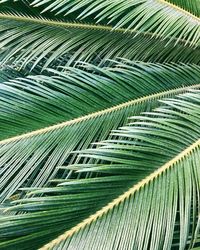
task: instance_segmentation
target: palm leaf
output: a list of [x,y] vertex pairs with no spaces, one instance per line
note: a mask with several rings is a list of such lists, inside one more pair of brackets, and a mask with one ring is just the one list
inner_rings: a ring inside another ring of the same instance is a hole
[[197,0],[184,2],[180,0],[72,0],[0,0],[0,192],[0,249],[84,249],[88,250],[99,249],[145,250],[176,249],[182,250],[200,248],[200,178],[198,169],[200,141],[199,133],[200,111],[200,69],[198,65],[200,61],[200,23]]
[[[48,69],[44,72],[40,73],[37,72],[32,75],[25,76],[22,78],[16,77],[8,82],[2,82],[1,86],[0,111],[1,111],[0,124],[1,139],[42,128],[59,123],[91,113],[96,111],[105,109],[119,104],[129,100],[141,97],[158,92],[161,90],[167,90],[171,89],[171,83],[174,87],[178,87],[186,83],[187,86],[188,78],[192,79],[189,85],[198,83],[200,70],[199,66],[185,65],[169,65],[134,63],[128,61],[120,63],[112,61],[113,66],[101,68],[86,64],[78,68],[66,67],[61,71],[52,69]],[[175,85],[167,74],[174,75],[174,70],[178,78]],[[156,73],[158,73],[161,81],[166,81],[163,89],[160,83],[157,79]],[[10,120],[11,115],[13,119],[12,124]],[[165,73],[165,77],[161,76]],[[152,90],[149,90],[150,86]]]
[[[162,106],[142,116],[132,117],[133,121],[127,125],[113,132],[112,139],[102,142],[100,147],[83,151],[79,157],[90,158],[90,164],[79,165],[80,170],[89,173],[98,172],[98,176],[79,180],[66,180],[57,187],[39,189],[28,194],[33,196],[13,202],[18,205],[8,208],[12,211],[26,211],[28,214],[9,215],[1,219],[0,232],[2,240],[0,244],[1,249],[10,249],[14,246],[26,249],[24,243],[29,243],[30,249],[34,249],[66,228],[70,229],[41,249],[121,249],[175,249],[178,245],[179,249],[183,249],[187,246],[194,246],[196,238],[194,233],[199,227],[198,223],[199,205],[199,193],[200,189],[198,165],[199,159],[199,149],[200,91],[195,90],[178,96],[174,99],[170,98],[162,100]],[[105,175],[105,169],[111,170]],[[73,226],[78,221],[77,225]]]
[[152,37],[154,33],[141,33],[137,31],[126,31],[122,28],[115,30],[110,26],[91,24],[68,22],[47,19],[44,17],[31,17],[22,15],[1,13],[0,16],[0,36],[1,34],[0,48],[2,48],[1,55],[1,65],[12,61],[23,67],[27,66],[30,62],[34,62],[33,67],[37,66],[45,58],[44,68],[54,65],[56,61],[66,55],[70,55],[69,57],[68,64],[72,64],[77,60],[88,61],[98,63],[103,63],[104,59],[122,57],[137,60],[157,62],[172,62],[199,63],[200,53],[199,47],[195,48],[191,47],[192,43],[185,46],[187,40],[173,40],[173,36],[163,41],[158,37]]
[[[94,17],[90,18],[91,12],[85,8],[91,5],[85,1],[79,2],[78,1],[73,3],[68,0],[66,1],[54,1],[50,0],[46,1],[37,1],[37,3],[32,0],[17,0],[19,1],[11,0],[0,0],[2,11],[8,11],[14,13],[20,13],[27,14],[28,13],[33,16],[38,16],[39,14],[46,17],[50,16],[53,20],[56,17],[62,18],[64,20],[76,20],[76,16],[81,18],[82,10],[85,12],[89,11],[90,15],[83,18],[89,22],[94,22]],[[186,1],[182,0],[166,0],[171,3],[175,6],[169,5],[172,9],[181,11],[186,10],[195,15],[199,18],[199,0],[190,0]],[[117,13],[119,16],[119,11],[121,11],[121,16],[124,10],[125,11],[124,7],[127,6],[127,3],[123,5],[122,3],[115,1],[111,2],[113,8],[116,7]],[[94,6],[96,6],[96,14],[98,17],[98,13],[102,11],[101,4],[98,10],[98,2],[94,3],[93,1]],[[105,2],[104,5],[108,7],[107,14],[109,14],[109,4]],[[103,17],[104,19],[105,17],[108,23],[110,18],[108,15],[107,19],[105,14]],[[103,20],[102,23],[106,23]],[[117,22],[113,22],[114,24]],[[134,7],[134,2],[133,5]]]
[[[71,120],[59,123],[55,125],[6,139],[0,142],[1,147],[0,151],[1,175],[0,179],[1,187],[1,202],[8,198],[17,191],[19,187],[27,187],[32,186],[36,187],[47,185],[48,180],[62,175],[65,179],[69,171],[60,172],[56,167],[64,164],[72,164],[76,159],[76,155],[71,155],[72,151],[86,148],[93,142],[106,139],[109,135],[109,131],[118,127],[124,124],[128,116],[149,110],[157,105],[157,100],[164,96],[172,96],[178,93],[187,91],[190,86],[199,87],[199,66],[176,65],[172,65],[134,64],[128,61],[128,64],[121,63],[112,68],[96,68],[96,74],[71,68],[72,74],[57,72],[62,78],[61,82],[55,81],[48,78],[49,89],[44,93],[44,97],[49,91],[53,95],[52,87],[57,88],[57,92],[55,92],[55,100],[51,103],[56,103],[57,98],[61,95],[59,89],[66,89],[63,85],[70,76],[71,82],[71,86],[81,86],[85,90],[84,95],[78,90],[74,97],[76,101],[83,95],[83,100],[85,95],[92,96],[88,100],[90,107],[82,113],[76,113],[81,115],[89,113],[88,115]],[[16,130],[22,126],[25,131],[29,127],[23,126],[26,120],[29,116],[35,120],[43,120],[40,116],[41,113],[37,114],[30,110],[28,102],[32,102],[32,109],[34,100],[38,100],[36,108],[40,109],[44,108],[43,102],[37,98],[42,93],[38,91],[27,100],[26,90],[22,97],[21,92],[15,92],[15,87],[11,89],[9,96],[15,99],[19,95],[20,98],[26,100],[27,104],[22,106],[15,115],[15,107],[6,103],[5,98],[1,99],[5,102],[2,107],[2,114],[1,118],[4,124],[10,125],[10,120],[5,121],[3,114],[10,116],[12,111],[15,116],[13,123]],[[55,117],[50,115],[52,112],[48,103],[45,112],[46,121],[51,117],[51,122],[57,122],[59,111],[62,106],[58,103]],[[98,91],[102,99],[104,97],[104,102],[101,101],[98,106],[96,101]],[[34,82],[27,81],[27,88],[29,93]],[[74,112],[80,112],[80,105],[74,108]],[[19,79],[17,82],[16,89],[18,91]],[[69,95],[71,89],[67,86]],[[97,87],[102,90],[104,92],[99,92]],[[73,103],[73,96],[69,101]],[[66,102],[69,100],[66,94]],[[101,110],[103,104],[105,109]],[[105,91],[110,94],[105,95]],[[10,113],[5,113],[10,109]],[[116,106],[112,107],[115,102]],[[35,84],[39,84],[36,80]],[[18,120],[16,119],[19,113]],[[61,114],[60,119],[63,119]],[[97,112],[93,113],[95,109]]]
[[98,23],[105,22],[112,25],[114,29],[122,28],[138,30],[144,32],[152,32],[156,35],[165,38],[170,36],[173,38],[183,39],[189,41],[194,45],[199,45],[199,28],[200,20],[199,18],[168,2],[163,0],[152,0],[154,1],[146,0],[118,1],[114,0],[110,1],[96,0],[74,1],[66,0],[62,1],[42,0],[36,0],[32,2],[32,6],[39,6],[44,5],[44,11],[53,11],[57,14],[63,13],[65,15],[74,13],[75,16],[80,19],[84,19],[90,16],[94,17]]
[[200,17],[200,1],[198,0],[190,0],[186,1],[182,0],[166,0],[186,10],[190,12],[198,17]]

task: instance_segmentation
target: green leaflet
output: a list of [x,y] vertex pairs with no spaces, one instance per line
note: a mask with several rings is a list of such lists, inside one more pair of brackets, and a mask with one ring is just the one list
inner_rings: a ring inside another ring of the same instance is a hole
[[200,98],[200,49],[200,25],[198,0],[123,0],[0,0],[0,205],[0,249],[45,250],[49,249],[70,250],[102,250],[177,250],[200,248],[199,150]]
[[[0,46],[4,48],[1,53],[1,65],[11,61],[21,67],[25,67],[32,62],[34,68],[45,59],[44,68],[55,65],[56,61],[66,55],[71,55],[67,62],[68,65],[75,63],[78,60],[103,64],[104,60],[109,59],[115,59],[119,56],[133,60],[137,60],[157,62],[178,62],[199,63],[199,48],[194,49],[190,46],[185,47],[183,41],[175,45],[173,41],[163,41],[158,38],[151,38],[151,35],[136,32],[134,36],[132,33],[118,30],[112,31],[111,27],[78,23],[61,22],[42,18],[34,18],[18,15],[0,14],[0,33],[1,37]],[[24,41],[24,36],[27,39]]]
[[198,0],[190,0],[186,1],[182,0],[167,0],[167,1],[172,3],[178,6],[179,6],[184,9],[190,12],[198,17],[200,17],[200,1]]
[[[94,245],[101,249],[107,249],[120,247],[120,249],[148,249],[149,245],[155,249],[173,249],[176,245],[183,249],[194,240],[199,211],[199,190],[200,186],[198,166],[199,158],[199,118],[200,92],[196,90],[172,98],[164,99],[161,106],[154,111],[137,117],[133,117],[131,123],[115,131],[113,138],[102,143],[100,147],[83,151],[80,156],[90,158],[90,164],[85,166],[85,170],[89,173],[99,170],[98,176],[79,180],[66,180],[57,187],[40,189],[31,192],[27,198],[14,202],[16,206],[10,206],[9,210],[26,211],[31,213],[15,215],[8,215],[1,219],[0,232],[2,238],[1,249],[11,249],[14,245],[26,250],[25,242],[35,249],[41,244],[64,230],[64,227],[69,230],[53,242],[40,249],[94,249]],[[101,170],[104,164],[106,168],[114,169],[113,173],[106,174]],[[81,222],[73,227],[76,221]],[[93,169],[89,169],[93,163]]]
[[200,32],[199,28],[200,20],[195,16],[189,13],[185,12],[163,0],[135,0],[127,1],[111,0],[113,1],[93,0],[74,1],[66,0],[62,1],[42,0],[35,0],[30,3],[34,6],[44,6],[44,11],[52,11],[57,14],[61,13],[66,16],[73,13],[79,19],[83,20],[89,16],[93,17],[96,23],[102,23],[110,24],[116,29],[123,27],[129,30],[138,30],[142,32],[151,32],[164,38],[171,36],[173,38],[183,39],[189,41],[193,44],[199,45],[199,40]]
[[[16,76],[15,79],[2,83],[0,87],[1,92],[0,99],[0,127],[1,139],[6,138],[49,126],[53,125],[117,105],[127,101],[149,95],[155,93],[186,85],[199,84],[200,67],[193,65],[166,65],[125,61],[113,61],[113,66],[109,67],[97,67],[87,64],[75,69],[73,67],[63,68],[63,72],[49,68],[45,73],[37,73],[20,78]],[[174,84],[174,77],[177,79]],[[9,121],[12,115],[12,122]],[[87,73],[84,69],[88,69]]]
[[[62,100],[66,102],[66,115],[70,106],[74,108],[74,115],[77,109],[77,115],[89,115],[74,120],[70,120],[62,123],[15,137],[0,142],[0,162],[1,170],[0,185],[1,193],[0,197],[1,201],[7,199],[12,195],[21,187],[40,187],[48,184],[48,180],[55,179],[61,176],[65,178],[71,171],[60,171],[57,167],[66,164],[73,164],[76,160],[76,154],[70,154],[75,150],[85,149],[93,142],[99,140],[103,140],[108,138],[110,131],[124,124],[129,116],[138,114],[141,112],[150,110],[157,105],[157,100],[165,96],[172,96],[177,93],[181,93],[187,91],[189,86],[196,84],[199,88],[199,71],[197,66],[175,65],[159,65],[125,62],[127,63],[119,62],[116,67],[110,68],[93,68],[93,74],[80,70],[71,68],[69,72],[59,72],[51,70],[56,73],[55,78],[41,77],[35,76],[31,79],[50,79],[42,86],[37,80],[35,87],[39,86],[38,91],[30,95],[30,91],[37,90],[34,86],[34,81],[26,80],[15,80],[16,86],[13,85],[9,93],[9,103],[13,99],[16,103],[19,96],[19,109],[17,113],[14,106],[6,102],[5,97],[2,107],[2,124],[8,123],[7,127],[11,126],[8,118],[6,122],[5,117],[9,118],[11,114],[16,118],[13,121],[13,129],[23,129],[24,131],[34,125],[33,122],[38,120],[38,125],[42,126],[42,120],[45,122],[50,121],[50,117],[56,124],[57,118],[62,119],[62,108],[61,103],[57,102],[64,90],[68,92]],[[84,90],[76,93],[70,90],[69,86],[74,87],[79,85]],[[85,105],[90,101],[88,109],[82,110],[81,114],[79,106],[86,100]],[[52,115],[52,109],[50,108],[52,104],[56,105],[56,116]],[[19,83],[26,86],[21,93],[18,89]],[[92,112],[100,110],[102,106],[109,109],[102,110],[93,114]],[[59,82],[52,80],[57,79],[57,75],[63,79]],[[37,109],[43,113],[42,118],[40,113],[33,112]],[[46,111],[44,108],[44,103],[48,103]],[[68,81],[70,76],[70,85],[65,85]],[[58,91],[49,91],[54,87]],[[7,133],[2,125],[2,132]],[[20,107],[20,99],[24,105]],[[98,93],[100,94],[99,103],[98,102]],[[49,94],[52,99],[49,103]],[[183,87],[185,81],[187,87]],[[10,85],[9,81],[5,86]],[[77,108],[73,105],[77,103]],[[29,121],[27,117],[31,117]],[[48,98],[43,98],[47,95]],[[114,103],[116,106],[112,107]]]

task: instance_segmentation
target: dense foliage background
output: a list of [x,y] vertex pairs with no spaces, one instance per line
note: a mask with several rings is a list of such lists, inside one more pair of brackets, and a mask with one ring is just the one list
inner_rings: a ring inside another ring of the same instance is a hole
[[0,0],[0,249],[85,250],[137,250],[200,249],[200,244],[200,50],[200,0],[31,0]]

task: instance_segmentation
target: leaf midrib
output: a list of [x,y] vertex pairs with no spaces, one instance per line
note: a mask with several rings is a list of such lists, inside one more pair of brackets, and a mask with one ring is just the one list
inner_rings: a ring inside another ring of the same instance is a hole
[[[59,21],[52,20],[48,19],[31,17],[27,16],[13,15],[5,13],[0,13],[0,19],[7,19],[16,21],[27,22],[43,25],[54,26],[68,28],[73,28],[89,30],[95,30],[111,32],[127,34],[133,34],[137,35],[139,34],[144,36],[148,36],[151,38],[153,37],[157,39],[162,38],[164,38],[162,36],[155,34],[157,33],[145,32],[141,32],[137,30],[133,30],[133,29],[128,30],[124,28],[116,28],[116,29],[111,26],[99,25],[91,24],[79,23],[75,23]],[[194,45],[190,42],[183,39],[172,38],[170,35],[169,37],[164,40],[166,40],[171,42],[172,41],[180,43],[185,44],[187,44],[187,46],[192,46]]]
[[192,88],[200,88],[200,84],[194,84],[196,85],[185,86],[180,88],[176,88],[161,92],[142,97],[129,101],[123,103],[118,105],[95,112],[70,120],[61,123],[36,130],[20,135],[5,139],[4,139],[0,141],[0,145],[7,144],[11,142],[16,141],[23,139],[28,138],[39,135],[45,133],[68,126],[82,122],[86,120],[92,119],[97,117],[100,116],[122,109],[135,104],[140,103],[153,99],[167,95],[167,94],[180,93],[183,91],[188,90]]
[[52,249],[52,248],[76,233],[93,222],[100,218],[105,214],[118,205],[123,202],[128,198],[133,195],[143,187],[148,184],[152,181],[157,178],[168,169],[172,167],[178,162],[179,162],[184,159],[188,155],[198,147],[200,146],[200,138],[199,138],[192,144],[185,149],[166,163],[152,173],[140,181],[123,194],[116,198],[94,214],[85,219],[81,222],[55,239],[49,243],[40,248],[39,250],[45,250]]
[[169,2],[165,0],[158,0],[156,1],[164,4],[168,6],[177,10],[178,11],[182,12],[184,14],[193,18],[199,22],[200,20],[200,18],[194,14],[186,10],[175,4]]

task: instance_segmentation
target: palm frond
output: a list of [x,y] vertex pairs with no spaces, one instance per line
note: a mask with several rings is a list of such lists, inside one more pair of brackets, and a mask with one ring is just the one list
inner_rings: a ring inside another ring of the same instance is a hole
[[199,29],[200,19],[194,15],[164,0],[134,0],[118,1],[114,0],[110,1],[96,0],[75,1],[65,0],[61,1],[43,0],[36,0],[32,2],[32,6],[44,6],[44,11],[53,11],[57,14],[63,13],[66,16],[73,13],[79,19],[84,19],[91,15],[98,23],[104,22],[113,26],[113,29],[124,28],[127,30],[138,30],[142,32],[151,32],[160,37],[167,38],[170,36],[173,38],[183,39],[195,45],[199,45],[200,35]]
[[198,0],[187,0],[189,1],[181,0],[166,0],[186,10],[190,12],[198,17],[200,17],[200,1]]
[[[35,16],[41,15],[45,17],[49,17],[53,19],[58,18],[64,20],[77,20],[77,18],[81,19],[82,12],[84,12],[85,16],[83,17],[86,22],[95,22],[94,16],[86,7],[90,6],[91,1],[88,5],[86,1],[70,3],[70,0],[64,1],[54,1],[50,0],[46,1],[39,1],[35,4],[33,0],[17,0],[19,1],[11,0],[1,0],[0,2],[2,11],[6,11],[11,13],[15,13],[27,14]],[[169,5],[174,9],[181,11],[186,10],[200,18],[199,5],[199,0],[190,0],[186,1],[182,0],[165,0],[175,5]],[[96,19],[98,19],[98,13],[102,14],[102,8],[107,7],[108,12],[110,7],[108,3],[104,2],[104,6],[100,5],[100,8],[98,8],[98,4],[93,1],[93,5],[97,7],[92,11],[95,11]],[[115,7],[118,15],[120,14],[120,10],[122,16],[124,10],[124,6],[122,3],[115,1],[110,1],[113,8]],[[111,17],[104,15],[105,21],[100,19],[99,22],[104,24],[108,23]],[[115,25],[116,21],[114,22],[110,22],[111,25]],[[125,4],[127,8],[127,3],[130,4],[130,1]],[[130,8],[133,8],[133,2]],[[89,15],[86,14],[87,10]],[[140,5],[142,2],[140,0]],[[106,9],[104,12],[106,13]],[[110,11],[113,12],[114,10]]]
[[[113,67],[97,67],[87,64],[80,66],[81,68],[65,67],[60,71],[48,68],[45,73],[24,76],[23,78],[17,77],[9,81],[1,83],[0,110],[1,114],[0,119],[0,127],[1,139],[17,135],[56,124],[94,112],[108,108],[130,100],[138,98],[164,90],[170,90],[172,84],[173,88],[182,86],[186,83],[187,86],[198,83],[200,72],[200,67],[193,65],[174,65],[146,64],[137,62],[133,63],[127,60],[123,63],[113,61]],[[172,78],[174,70],[178,78],[175,85],[168,75],[168,72]],[[164,88],[161,88],[161,81],[166,81]],[[12,122],[9,121],[12,116]],[[163,78],[162,74],[166,75]],[[188,78],[190,81],[188,85]]]
[[68,65],[78,60],[87,61],[96,61],[96,63],[102,63],[104,59],[122,57],[137,60],[157,62],[187,62],[199,64],[200,52],[199,48],[194,49],[190,46],[185,47],[183,41],[175,45],[170,39],[163,41],[158,38],[151,38],[152,34],[141,34],[136,31],[134,36],[131,32],[124,33],[124,29],[120,29],[111,32],[112,27],[100,25],[94,25],[79,23],[69,23],[52,20],[48,20],[43,18],[37,18],[0,13],[0,33],[1,37],[0,46],[2,48],[1,57],[1,64],[5,64],[11,60],[25,67],[30,62],[34,61],[33,68],[46,57],[44,68],[53,64],[61,57],[67,54],[71,54]]
[[88,250],[98,249],[143,250],[173,250],[198,249],[200,245],[200,175],[199,171],[200,149],[199,125],[200,120],[200,24],[198,0],[61,0],[0,0],[0,194],[0,249],[11,250],[59,249]]
[[[34,121],[43,119],[46,123],[51,116],[51,122],[57,122],[59,113],[61,114],[59,119],[63,119],[62,114],[63,105],[55,100],[62,95],[62,91],[67,91],[65,97],[61,100],[67,104],[66,109],[71,105],[74,109],[74,115],[69,112],[69,116],[88,114],[88,115],[34,131],[0,141],[0,173],[1,201],[7,199],[21,187],[27,187],[32,186],[36,187],[48,185],[47,180],[63,176],[63,179],[68,175],[69,171],[60,172],[56,167],[66,164],[72,164],[76,159],[76,155],[71,155],[72,151],[86,148],[93,142],[106,139],[109,135],[110,130],[114,129],[124,124],[128,116],[149,110],[157,105],[157,100],[164,96],[172,96],[178,93],[187,91],[190,86],[199,87],[199,66],[175,65],[158,65],[138,63],[125,63],[121,62],[112,68],[96,68],[96,72],[100,73],[95,75],[95,66],[92,73],[71,68],[71,74],[63,72],[55,72],[59,75],[54,78],[38,77],[21,81],[19,80],[13,82],[9,93],[10,98],[22,100],[23,105],[16,112],[15,107],[3,98],[1,116],[2,124],[9,126],[11,123],[10,119],[3,119],[7,116],[9,118],[11,114],[15,116],[13,120],[14,128],[19,131],[20,127],[26,128],[24,124],[28,117]],[[91,97],[87,99],[88,109],[82,109],[78,103],[79,98],[83,102],[86,95]],[[53,101],[45,107],[45,99],[39,98],[41,95],[48,96],[50,92]],[[19,84],[22,84],[27,83],[22,96],[18,88]],[[80,86],[84,92],[76,91],[72,94],[73,86]],[[55,116],[52,115],[52,104],[56,105],[58,103]],[[36,99],[37,101],[36,109],[42,111],[38,114],[33,112]],[[41,79],[46,85],[42,86],[38,81],[33,82],[33,79]],[[65,83],[70,79],[71,85]],[[36,93],[30,94],[32,88]],[[46,116],[41,118],[41,112]],[[36,85],[40,86],[37,92]],[[53,87],[58,90],[51,91]],[[32,109],[28,106],[30,101]],[[16,86],[12,85],[16,82]],[[96,109],[97,113],[93,113]],[[3,132],[3,126],[1,128]]]
[[[12,249],[13,246],[25,249],[27,242],[32,250],[37,248],[44,242],[55,236],[66,228],[70,229],[41,249],[107,249],[175,249],[178,245],[179,249],[183,249],[187,246],[194,246],[195,238],[194,233],[198,227],[199,203],[199,196],[200,188],[198,167],[200,148],[199,128],[200,116],[200,91],[195,90],[175,97],[162,100],[162,106],[153,111],[140,116],[132,117],[132,121],[126,126],[112,132],[113,139],[102,142],[98,148],[85,150],[81,153],[80,157],[91,159],[90,164],[80,165],[80,170],[88,173],[97,172],[99,176],[77,180],[66,180],[54,188],[45,188],[33,191],[29,195],[35,195],[14,202],[15,206],[10,206],[8,211],[29,212],[25,214],[8,215],[0,220],[1,249]],[[104,170],[109,170],[106,175]],[[79,224],[74,225],[79,220]]]

